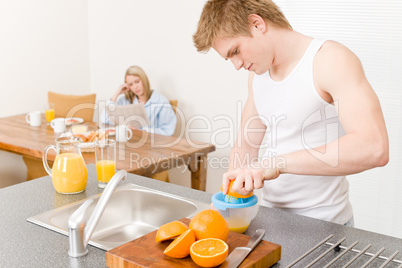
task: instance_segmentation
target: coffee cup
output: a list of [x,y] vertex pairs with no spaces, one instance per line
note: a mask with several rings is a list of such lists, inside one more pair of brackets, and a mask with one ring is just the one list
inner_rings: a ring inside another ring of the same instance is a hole
[[116,140],[119,142],[127,142],[132,136],[132,132],[130,128],[129,129],[127,125],[118,125],[116,128]]
[[65,120],[64,118],[55,118],[57,119],[53,119],[50,123],[50,126],[53,128],[55,133],[60,133],[64,132],[66,127]]
[[30,125],[31,126],[36,127],[41,125],[41,112],[39,111],[33,111],[35,112],[31,112],[26,115],[26,120]]

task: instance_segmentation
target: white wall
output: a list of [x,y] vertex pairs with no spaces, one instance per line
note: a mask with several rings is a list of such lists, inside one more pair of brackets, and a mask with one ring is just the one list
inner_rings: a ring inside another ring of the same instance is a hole
[[[14,1],[2,0],[0,4],[0,34],[1,38],[0,47],[0,117],[24,113],[35,110],[43,110],[47,99],[47,92],[51,90],[66,94],[85,94],[90,92],[88,43],[87,2],[79,0],[60,0],[56,1],[46,0],[18,0]],[[21,157],[0,151],[0,174],[11,174],[16,175],[18,180],[26,179],[26,169]]]

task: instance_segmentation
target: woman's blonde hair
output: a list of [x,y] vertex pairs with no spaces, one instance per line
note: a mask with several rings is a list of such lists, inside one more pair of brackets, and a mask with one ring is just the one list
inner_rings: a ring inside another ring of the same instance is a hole
[[251,36],[249,21],[249,15],[254,14],[258,15],[263,19],[272,23],[278,27],[291,29],[291,26],[277,5],[270,0],[209,0],[204,6],[198,25],[197,30],[193,37],[194,44],[198,52],[207,52],[211,47],[217,37],[224,37],[229,38],[236,37],[241,35],[246,36]]
[[[141,79],[143,86],[146,99],[147,100],[150,98],[151,94],[150,84],[148,78],[146,74],[142,68],[138,66],[130,66],[126,71],[124,79],[125,83],[126,81],[126,77],[129,75],[133,75],[138,77]],[[131,104],[132,103],[136,95],[131,91],[129,90],[124,93],[127,100],[129,100]]]

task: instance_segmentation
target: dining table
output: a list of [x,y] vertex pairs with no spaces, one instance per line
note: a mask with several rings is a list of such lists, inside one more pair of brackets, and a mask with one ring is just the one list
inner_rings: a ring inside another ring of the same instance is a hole
[[[194,189],[205,191],[206,187],[207,163],[207,157],[208,153],[215,151],[215,145],[208,143],[195,141],[182,136],[167,136],[151,133],[136,129],[132,129],[132,137],[126,142],[117,142],[116,151],[116,169],[139,175],[150,177],[154,174],[180,166],[186,165],[191,173],[191,187]],[[42,159],[44,149],[49,145],[56,145],[56,139],[64,133],[54,133],[53,129],[50,125],[46,124],[45,115],[42,113],[42,125],[35,127],[30,126],[26,121],[26,114],[19,114],[0,118],[0,150],[6,151],[21,155],[30,160],[39,163]],[[86,164],[95,163],[95,151],[86,149],[81,151]],[[94,122],[84,122],[88,129],[107,129],[107,126],[99,126]],[[47,158],[49,162],[55,161],[56,154],[50,150]],[[67,126],[65,133],[68,132],[71,126]],[[31,172],[28,164],[28,174]],[[43,171],[45,171],[42,164]]]

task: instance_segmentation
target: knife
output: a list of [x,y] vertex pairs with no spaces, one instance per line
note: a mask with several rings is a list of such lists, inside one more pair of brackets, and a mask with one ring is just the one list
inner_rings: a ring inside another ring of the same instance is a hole
[[262,239],[265,234],[265,230],[261,229],[258,229],[251,238],[247,246],[243,247],[237,247],[233,250],[225,261],[220,267],[221,268],[237,268],[241,263],[248,255],[258,244]]

